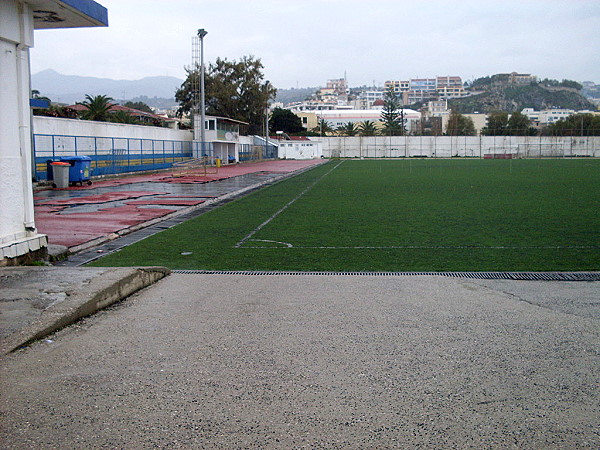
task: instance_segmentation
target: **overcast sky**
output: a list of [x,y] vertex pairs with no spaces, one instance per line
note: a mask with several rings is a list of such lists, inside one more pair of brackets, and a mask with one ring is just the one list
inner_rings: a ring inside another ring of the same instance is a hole
[[600,82],[600,1],[596,0],[426,0],[292,0],[97,0],[108,9],[109,27],[65,30],[36,30],[35,47],[31,52],[32,74],[50,68],[64,74],[134,80],[148,76],[167,75],[185,78],[184,66],[190,65],[192,56],[191,41],[199,27],[209,31],[205,39],[205,62],[218,58],[237,59],[245,55],[254,55],[262,60],[266,78],[279,88],[321,86],[329,79],[347,76],[350,86],[381,84],[386,80],[459,74],[465,80],[501,72],[530,73],[542,78],[569,79]]

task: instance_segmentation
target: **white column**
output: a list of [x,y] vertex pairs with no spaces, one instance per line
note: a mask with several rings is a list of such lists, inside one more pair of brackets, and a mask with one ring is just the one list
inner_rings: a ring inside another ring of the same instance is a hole
[[19,25],[21,32],[20,43],[17,47],[17,71],[19,115],[19,134],[21,154],[21,172],[23,182],[22,186],[24,203],[24,225],[27,231],[35,231],[32,177],[31,169],[32,163],[32,148],[31,111],[29,102],[31,97],[30,68],[29,50],[33,45],[33,34],[34,30],[33,21],[33,14],[30,10],[28,5],[20,3]]
[[27,5],[13,0],[2,0],[0,8],[0,170],[0,262],[5,258],[14,258],[46,246],[46,236],[36,234],[34,218],[31,164],[32,153],[31,144],[31,119],[29,106],[30,90],[29,49],[33,44],[33,21],[32,14]]

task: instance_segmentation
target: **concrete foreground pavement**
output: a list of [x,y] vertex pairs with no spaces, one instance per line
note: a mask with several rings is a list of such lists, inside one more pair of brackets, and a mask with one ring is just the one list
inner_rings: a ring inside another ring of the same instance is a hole
[[130,268],[72,268],[50,267],[27,267],[5,267],[0,269],[0,355],[6,354],[47,335],[82,318],[123,299],[137,291],[150,285],[170,273],[169,269],[158,267]]
[[[173,169],[148,173],[132,173],[94,181],[94,185],[54,190],[41,187],[35,191],[36,221],[45,224],[49,239],[49,254],[59,267],[0,267],[0,356],[56,330],[123,298],[165,276],[169,271],[163,268],[149,268],[81,269],[76,267],[100,256],[104,251],[99,246],[115,249],[162,230],[164,225],[172,226],[195,212],[199,214],[203,211],[268,184],[301,172],[325,161],[319,160],[274,160],[221,167],[220,174],[204,175],[198,170],[187,171],[185,177],[174,175]],[[114,211],[122,211],[128,205],[127,198],[135,204],[142,202],[142,210],[154,204],[154,216],[148,216],[145,220],[128,211],[125,215],[135,223],[115,219]],[[157,200],[156,193],[166,194]],[[160,204],[168,209],[160,210]]]
[[388,276],[300,275],[296,276],[192,275],[174,273],[116,305],[3,358],[0,365],[2,382],[0,443],[5,448],[401,448],[421,446],[429,448],[600,448],[600,363],[600,282],[555,282],[460,279],[435,276]]

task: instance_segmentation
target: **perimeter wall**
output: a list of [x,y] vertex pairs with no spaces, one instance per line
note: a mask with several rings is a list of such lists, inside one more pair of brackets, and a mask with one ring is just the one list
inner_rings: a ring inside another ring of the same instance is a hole
[[348,158],[360,157],[369,158],[435,157],[475,157],[480,158],[491,157],[524,158],[555,157],[600,157],[600,137],[596,136],[591,137],[509,136],[435,136],[394,136],[390,137],[380,136],[371,137],[316,137],[310,139],[322,142],[323,154],[325,158],[337,157]]
[[148,126],[33,116],[34,165],[32,169],[35,179],[40,180],[51,179],[48,162],[64,156],[89,156],[91,160],[91,175],[95,176],[138,171],[169,168],[174,163],[191,157],[194,144],[191,131]]

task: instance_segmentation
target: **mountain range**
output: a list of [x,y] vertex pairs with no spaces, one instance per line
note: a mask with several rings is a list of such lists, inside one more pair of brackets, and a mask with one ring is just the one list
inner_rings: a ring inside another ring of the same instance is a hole
[[31,79],[32,89],[40,91],[40,95],[50,98],[53,102],[70,104],[84,100],[87,93],[92,96],[99,95],[106,95],[115,99],[129,100],[140,97],[172,99],[174,104],[175,91],[180,87],[184,80],[169,76],[161,76],[147,77],[137,80],[117,80],[113,79],[61,74],[53,70],[49,69],[32,75]]

